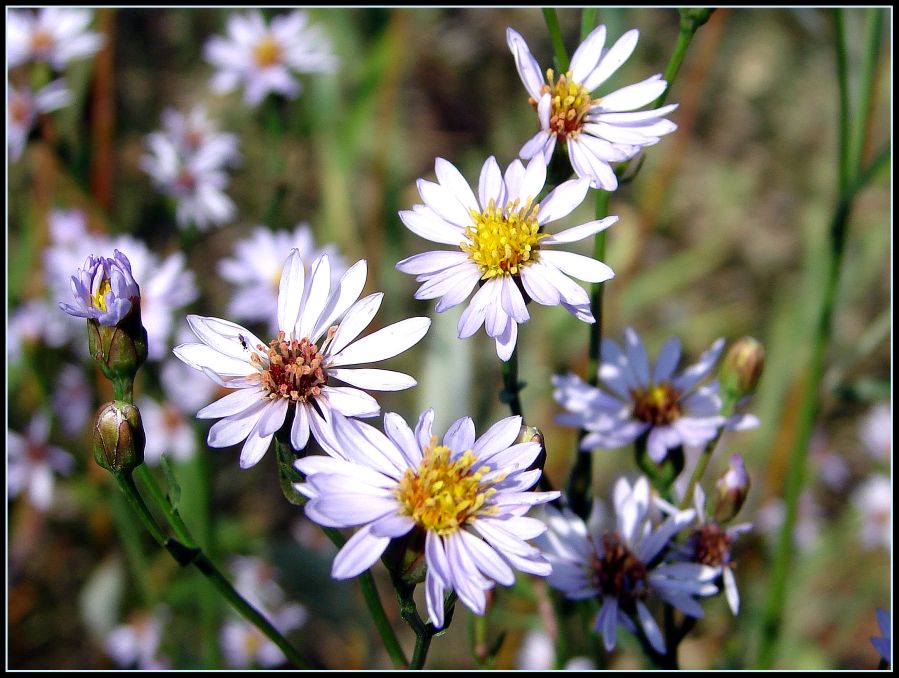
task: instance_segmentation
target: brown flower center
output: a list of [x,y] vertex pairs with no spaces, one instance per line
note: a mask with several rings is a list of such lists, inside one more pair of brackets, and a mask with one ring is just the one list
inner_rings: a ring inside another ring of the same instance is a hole
[[[552,98],[549,126],[549,130],[562,139],[575,136],[579,133],[591,106],[600,100],[591,98],[590,93],[582,84],[571,80],[571,71],[559,75],[559,80],[555,80],[553,69],[547,69],[547,76],[548,84],[542,85],[541,94],[550,93]],[[536,109],[538,102],[531,97],[530,102]]]
[[38,29],[32,33],[30,40],[31,51],[37,55],[45,55],[52,48],[54,40],[52,35],[43,29]]
[[[258,349],[268,355],[267,366],[261,357],[254,353],[249,359],[261,369],[257,376],[260,382],[269,392],[268,398],[273,399],[281,397],[290,399],[295,402],[306,402],[319,396],[328,374],[322,365],[323,358],[317,346],[307,338],[287,340],[284,332],[280,331],[277,338],[270,342],[268,348],[258,345]],[[326,342],[330,340],[337,328],[330,328]]]
[[680,393],[667,380],[645,389],[632,389],[631,394],[634,404],[633,414],[636,419],[657,426],[670,424],[681,416]]
[[699,563],[715,567],[728,563],[730,559],[730,553],[732,538],[715,523],[709,523],[703,525],[691,535],[691,543],[693,547],[693,561]]
[[603,556],[595,555],[592,564],[594,572],[593,583],[603,594],[617,598],[621,604],[631,603],[645,594],[648,571],[646,565],[623,543],[619,534],[616,532],[602,536]]

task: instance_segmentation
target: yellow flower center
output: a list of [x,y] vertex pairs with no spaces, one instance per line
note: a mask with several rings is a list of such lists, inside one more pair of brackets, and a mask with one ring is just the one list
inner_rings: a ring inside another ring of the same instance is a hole
[[488,466],[473,467],[477,460],[471,449],[452,461],[449,447],[436,445],[436,438],[432,438],[431,443],[424,452],[423,459],[417,470],[407,469],[395,491],[396,496],[401,504],[403,514],[412,517],[422,528],[442,536],[455,532],[481,514],[488,514],[495,511],[494,507],[485,507],[485,501],[497,491],[491,486],[503,479],[499,477],[482,483],[482,477],[491,470]]
[[[591,98],[590,93],[582,84],[571,80],[571,71],[561,74],[555,82],[553,69],[547,69],[547,76],[548,84],[542,85],[541,94],[548,93],[552,94],[549,128],[552,132],[563,139],[577,135],[584,123],[587,114],[591,106],[600,100]],[[530,102],[536,108],[538,102],[531,97]]]
[[634,402],[634,408],[633,413],[635,418],[653,425],[668,425],[681,416],[680,393],[667,380],[645,389],[633,389],[630,394]]
[[104,312],[107,311],[105,296],[111,289],[111,285],[108,278],[103,278],[97,291],[91,295],[91,301],[94,307]]
[[460,248],[468,254],[470,259],[479,266],[483,279],[489,279],[497,276],[518,274],[522,266],[538,259],[538,241],[549,234],[540,233],[533,199],[529,198],[522,206],[518,199],[506,205],[504,210],[491,201],[486,209],[481,213],[471,212],[474,223],[466,228],[465,234],[471,241],[460,244]]
[[282,51],[280,46],[276,40],[271,36],[266,36],[254,47],[254,58],[258,66],[263,68],[271,66],[280,62],[282,57]]
[[[317,345],[306,338],[299,340],[292,339],[288,341],[284,332],[280,331],[277,338],[271,341],[267,348],[258,344],[257,349],[267,354],[268,364],[256,353],[251,353],[250,360],[260,371],[251,377],[257,379],[268,390],[268,399],[287,398],[295,402],[306,402],[319,396],[323,385],[327,383],[327,373],[322,364],[324,358]],[[331,340],[337,328],[330,327],[325,344]],[[245,344],[244,349],[249,351],[249,346]],[[247,340],[241,337],[243,344]]]

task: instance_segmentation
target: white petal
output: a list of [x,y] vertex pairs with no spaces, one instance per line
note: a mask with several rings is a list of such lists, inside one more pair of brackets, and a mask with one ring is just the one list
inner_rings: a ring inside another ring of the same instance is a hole
[[559,185],[541,201],[538,214],[538,224],[543,225],[566,216],[582,203],[589,188],[589,182],[581,179],[567,181]]
[[469,417],[464,417],[455,421],[450,427],[444,437],[443,444],[451,450],[453,458],[461,455],[468,450],[472,450],[475,439],[475,430],[473,420]]
[[436,214],[447,222],[463,229],[472,224],[472,216],[462,203],[448,190],[440,184],[419,178],[417,184],[419,192],[426,206],[433,210]]
[[599,25],[589,34],[579,46],[570,60],[571,79],[577,83],[583,83],[599,63],[606,37],[606,25]]
[[239,413],[251,407],[258,402],[265,400],[268,393],[266,389],[258,387],[254,388],[239,389],[208,405],[197,412],[196,417],[202,419],[228,417]]
[[323,386],[322,394],[327,400],[331,408],[346,417],[367,417],[376,416],[380,411],[380,407],[375,399],[363,391],[350,387]]
[[405,422],[402,417],[397,414],[392,412],[387,412],[384,417],[384,431],[387,436],[405,457],[406,461],[411,468],[417,468],[421,462],[423,455],[415,435]]
[[376,369],[350,368],[352,369],[328,369],[328,375],[350,385],[365,389],[381,391],[394,391],[403,390],[414,386],[418,383],[414,378],[403,373],[388,370]]
[[524,39],[518,32],[511,28],[507,28],[507,42],[514,58],[519,75],[528,93],[536,100],[540,98],[540,91],[544,83],[543,75],[538,63],[531,53]]
[[479,198],[482,211],[488,208],[492,201],[495,206],[503,206],[507,201],[505,193],[505,185],[503,181],[502,173],[494,156],[490,156],[485,162],[482,168],[479,180]]
[[503,361],[508,361],[511,357],[517,343],[518,325],[513,318],[507,316],[505,328],[494,337],[496,343],[497,355]]
[[221,420],[212,426],[207,437],[208,444],[213,447],[225,447],[233,445],[245,439],[254,428],[262,414],[263,409],[270,405],[271,401],[263,400],[241,413]]
[[421,340],[430,327],[431,319],[424,317],[417,317],[404,320],[385,327],[351,344],[332,358],[331,365],[335,366],[350,365],[366,362],[375,362],[392,357],[406,350]]
[[534,266],[522,267],[520,277],[525,290],[532,300],[540,304],[548,306],[557,306],[560,302],[560,298],[558,290],[544,277],[540,274],[541,268]]
[[639,36],[639,30],[634,29],[627,32],[620,38],[614,44],[602,58],[598,66],[582,84],[587,90],[592,92],[604,82],[628,59],[635,49]]
[[[442,628],[444,624],[444,584],[436,577],[431,569],[429,569],[426,576],[426,605],[431,623],[438,629]],[[428,537],[431,538],[431,533],[428,533]]]
[[503,310],[517,323],[524,323],[529,321],[529,314],[520,290],[511,276],[502,276],[501,302]]
[[681,352],[681,343],[679,339],[675,337],[671,337],[666,340],[659,353],[652,377],[652,383],[657,384],[670,378],[679,363]]
[[639,620],[647,638],[655,650],[661,654],[665,654],[665,643],[659,627],[643,602],[638,600],[636,604]]
[[620,89],[602,98],[601,105],[604,111],[629,111],[646,105],[658,98],[665,90],[667,86],[666,81],[662,80],[660,75],[654,75],[641,82]]
[[586,144],[580,143],[581,137],[575,139],[569,139],[568,143],[569,157],[573,167],[578,176],[590,178],[592,188],[600,188],[607,191],[613,191],[617,189],[618,185],[617,177],[608,162],[595,155]]
[[512,445],[518,437],[522,421],[520,416],[512,416],[503,419],[493,425],[474,443],[473,450],[479,459],[485,459],[498,452],[506,449]]
[[455,250],[457,251],[432,251],[414,255],[402,260],[396,264],[396,269],[402,272],[413,275],[429,274],[444,270],[464,263],[469,260],[469,256],[466,252]]
[[263,413],[257,425],[257,432],[260,437],[265,437],[270,436],[280,429],[284,423],[290,401],[288,398],[279,397],[273,400],[270,406],[264,409]]
[[336,355],[355,339],[371,322],[380,307],[384,294],[379,292],[370,295],[354,303],[347,311],[340,323],[330,345],[326,350],[328,355]]
[[618,610],[617,599],[611,596],[605,596],[603,599],[603,604],[597,617],[596,624],[597,631],[602,634],[606,650],[610,652],[615,648],[617,638],[616,634],[618,619]]
[[546,181],[547,166],[542,154],[540,154],[531,159],[527,166],[526,170],[519,189],[519,195],[510,195],[510,200],[514,200],[517,196],[524,204],[529,199],[535,201],[542,190]]
[[574,227],[564,230],[557,234],[551,235],[542,240],[541,245],[568,243],[576,242],[607,229],[618,221],[619,217],[615,216],[610,216],[602,219],[593,221]]
[[453,164],[442,158],[437,158],[435,162],[435,170],[439,183],[443,186],[458,199],[467,210],[472,210],[479,212],[478,204],[470,186],[458,169]]
[[415,436],[421,449],[427,448],[431,443],[434,414],[433,408],[430,408],[421,414],[415,428]]
[[625,327],[625,349],[629,367],[633,370],[639,384],[645,385],[649,385],[649,365],[647,355],[642,342],[638,334],[631,327]]
[[460,339],[468,337],[475,333],[485,320],[486,312],[488,307],[495,297],[495,287],[496,283],[495,279],[487,280],[474,295],[466,308],[460,316],[457,326],[457,332]]
[[256,346],[265,345],[257,336],[241,325],[217,318],[192,315],[188,315],[186,319],[192,331],[204,344],[228,357],[240,360],[247,361],[251,352],[260,353]]
[[515,581],[515,576],[513,571],[497,553],[482,540],[465,530],[460,530],[458,533],[460,538],[459,543],[468,553],[471,560],[485,576],[505,586],[511,586]]
[[296,408],[293,422],[291,428],[291,444],[295,450],[300,451],[304,449],[308,443],[310,432],[309,416],[305,404],[298,404]]
[[463,229],[449,224],[430,209],[416,211],[412,210],[399,211],[399,216],[407,228],[421,237],[434,242],[458,246],[461,243],[466,241]]
[[331,278],[330,263],[327,254],[322,254],[311,264],[308,283],[304,292],[298,319],[296,323],[295,338],[299,339],[310,337],[320,318],[329,299]]
[[304,289],[305,277],[303,263],[298,249],[293,249],[284,264],[279,286],[278,303],[278,328],[288,334],[294,329],[298,318]]
[[614,271],[606,264],[590,257],[570,252],[547,250],[542,250],[541,257],[555,266],[563,272],[569,275],[591,283],[604,282],[614,277]]
[[363,289],[367,274],[367,264],[366,260],[360,260],[345,272],[338,283],[336,288],[332,290],[330,297],[310,338],[312,342],[317,342],[324,332],[330,328],[347,310],[359,297]]
[[346,579],[359,575],[373,565],[380,557],[390,541],[390,537],[376,537],[371,534],[370,526],[366,526],[355,533],[347,542],[334,559],[331,575],[336,579]]
[[271,434],[264,436],[259,435],[261,420],[247,438],[241,451],[240,460],[240,467],[245,469],[253,466],[258,463],[267,451],[270,445],[273,435]]

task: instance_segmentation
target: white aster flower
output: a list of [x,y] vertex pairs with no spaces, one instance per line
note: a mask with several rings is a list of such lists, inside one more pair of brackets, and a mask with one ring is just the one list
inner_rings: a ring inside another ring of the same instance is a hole
[[103,44],[103,36],[88,30],[93,14],[91,10],[62,7],[44,7],[35,13],[25,10],[10,10],[7,15],[7,61],[10,68],[29,61],[40,61],[49,63],[56,70],[63,70],[68,62],[90,56],[100,50]]
[[589,222],[554,234],[543,232],[546,225],[570,214],[583,200],[589,187],[586,180],[565,181],[539,202],[535,202],[546,181],[546,165],[542,156],[533,158],[526,168],[518,159],[512,162],[503,177],[494,156],[484,163],[480,176],[477,197],[457,168],[440,157],[435,162],[438,183],[420,179],[417,187],[424,203],[399,213],[404,224],[414,233],[434,242],[455,246],[458,250],[425,252],[400,261],[396,269],[414,275],[423,283],[414,296],[420,300],[440,297],[435,310],[440,313],[464,301],[480,281],[481,285],[460,318],[457,329],[460,339],[473,335],[483,323],[489,336],[495,339],[499,358],[508,361],[515,347],[519,324],[529,321],[526,297],[546,306],[561,305],[583,322],[594,323],[587,292],[566,276],[573,276],[588,282],[604,282],[615,275],[606,264],[583,255],[550,249],[545,246],[576,242],[605,229],[617,221],[617,216]]
[[268,25],[259,10],[253,10],[242,14],[232,13],[227,20],[227,38],[213,36],[204,47],[204,57],[218,70],[211,82],[212,90],[221,93],[230,92],[243,85],[245,103],[256,107],[270,91],[294,99],[302,88],[291,72],[328,72],[334,70],[337,62],[330,50],[330,43],[319,27],[309,25],[306,11],[297,11],[277,16]]
[[228,306],[228,313],[237,320],[248,322],[263,322],[269,324],[273,331],[277,332],[277,307],[281,268],[285,251],[296,248],[304,261],[312,261],[321,254],[327,254],[331,265],[331,281],[333,287],[346,270],[346,263],[333,244],[317,247],[310,226],[302,222],[292,231],[274,231],[263,226],[255,227],[250,238],[237,241],[234,247],[234,257],[221,260],[218,265],[219,275],[238,287]]
[[890,457],[893,426],[893,421],[890,404],[884,401],[873,406],[863,420],[859,428],[858,432],[868,454],[874,459],[880,461],[888,461]]
[[[225,621],[220,634],[220,643],[227,665],[233,668],[249,668],[255,666],[269,669],[286,663],[286,658],[280,648],[256,627],[243,619],[231,618]],[[282,635],[294,630],[304,624],[308,616],[305,608],[298,604],[288,604],[272,611],[267,611],[267,616],[272,624]]]
[[193,223],[199,230],[206,230],[212,225],[221,225],[232,220],[236,213],[236,206],[224,192],[228,184],[228,176],[222,167],[221,149],[213,145],[202,146],[196,153],[186,156],[181,154],[175,141],[161,131],[147,135],[146,142],[149,153],[141,158],[140,167],[148,173],[159,191],[174,198],[176,202],[176,219],[179,226],[183,228]]
[[613,521],[606,515],[594,516],[589,529],[582,519],[568,509],[561,511],[549,506],[544,509],[548,530],[538,543],[554,569],[547,582],[571,599],[597,598],[601,606],[595,622],[596,631],[602,634],[607,651],[614,650],[618,623],[633,632],[642,632],[658,653],[666,652],[663,636],[647,605],[652,598],[659,598],[690,616],[703,617],[703,609],[695,597],[717,594],[717,588],[712,582],[717,576],[716,568],[694,563],[664,563],[665,551],[671,539],[695,517],[693,509],[677,512],[656,529],[650,522],[650,486],[643,476],[632,487],[624,477],[618,480],[614,489],[615,516]]
[[606,38],[606,26],[600,25],[590,33],[573,55],[569,70],[555,79],[552,69],[547,70],[545,81],[541,69],[521,35],[511,28],[507,28],[507,41],[515,60],[517,69],[538,115],[541,130],[522,147],[520,155],[524,160],[541,154],[548,165],[557,141],[566,144],[572,168],[579,177],[589,178],[592,187],[614,191],[619,184],[610,163],[625,161],[635,156],[642,147],[657,143],[661,137],[675,130],[676,125],[663,117],[676,108],[674,104],[651,110],[635,111],[653,101],[665,91],[667,83],[657,74],[641,82],[624,87],[599,98],[593,98],[592,93],[620,68],[633,52],[640,34],[635,28],[627,32],[607,50],[603,50]]
[[738,430],[757,426],[757,419],[749,414],[726,418],[720,414],[722,404],[717,380],[698,386],[712,371],[724,346],[724,339],[719,339],[700,357],[699,362],[674,375],[681,356],[681,342],[673,337],[666,340],[652,372],[641,338],[632,328],[626,328],[624,348],[606,337],[602,342],[602,363],[599,369],[600,388],[591,386],[575,375],[553,376],[554,398],[567,412],[556,419],[561,424],[581,428],[588,432],[581,442],[581,450],[587,451],[597,448],[619,449],[645,435],[648,455],[656,463],[661,463],[670,449],[683,445],[700,446],[714,439],[722,427]]
[[36,92],[25,86],[18,88],[8,84],[7,88],[8,110],[8,147],[11,158],[15,161],[21,156],[38,115],[60,109],[70,104],[72,100],[72,93],[61,78],[46,85]]
[[45,511],[51,507],[56,474],[68,475],[74,469],[75,459],[67,452],[48,443],[50,428],[49,418],[45,412],[38,412],[30,422],[24,436],[11,430],[7,431],[7,483],[9,496],[13,498],[25,493],[30,503],[39,510]]
[[204,162],[210,166],[234,165],[240,158],[237,135],[231,133],[219,132],[216,123],[208,117],[205,107],[197,104],[187,115],[169,107],[161,114],[162,131],[171,140],[182,157],[186,158],[199,154],[204,155]]
[[[381,303],[384,293],[375,293],[357,301],[366,280],[367,264],[363,259],[350,268],[332,290],[329,258],[322,254],[311,264],[307,275],[299,251],[294,248],[285,262],[281,279],[277,313],[279,333],[268,345],[240,325],[216,318],[188,316],[188,322],[201,343],[186,343],[175,348],[175,354],[188,365],[202,372],[224,387],[239,389],[198,412],[198,418],[221,418],[210,430],[207,441],[211,447],[227,447],[246,439],[239,462],[244,469],[256,464],[267,451],[273,434],[284,424],[289,408],[294,411],[290,435],[292,447],[300,451],[306,446],[311,430],[317,441],[327,449],[331,441],[330,429],[334,411],[350,417],[374,417],[381,411],[377,401],[360,389],[401,390],[416,385],[416,381],[406,374],[385,370],[353,367],[362,363],[377,362],[397,355],[417,343],[431,326],[429,318],[417,317],[397,322],[358,340],[358,335],[370,324]],[[329,377],[351,386],[331,386]]]
[[453,589],[463,603],[476,614],[485,614],[487,592],[496,582],[508,587],[514,583],[514,569],[545,577],[551,568],[537,549],[525,542],[546,530],[540,521],[524,516],[531,506],[554,500],[560,493],[528,491],[540,479],[540,469],[528,470],[541,451],[537,442],[517,443],[522,419],[516,415],[497,422],[476,440],[473,420],[467,416],[454,422],[439,445],[432,433],[433,409],[422,413],[414,432],[397,413],[387,413],[383,419],[386,435],[366,423],[335,416],[336,456],[309,456],[297,461],[296,466],[306,477],[306,483],[294,486],[310,499],[305,507],[307,517],[322,525],[333,527],[361,527],[335,557],[331,575],[338,580],[357,576],[377,562],[391,540],[417,530],[425,532],[426,586],[427,611],[437,629],[444,625],[444,594]]
[[165,608],[160,608],[152,613],[142,611],[131,614],[127,621],[110,631],[104,642],[105,650],[117,665],[123,668],[136,668],[142,670],[165,670],[171,668],[170,661],[158,655],[164,626],[168,623],[170,616]]
[[892,484],[888,476],[878,474],[873,474],[854,491],[851,498],[861,517],[861,530],[859,536],[861,542],[867,549],[883,548],[890,552],[892,541],[892,527],[891,520],[893,496]]
[[[706,517],[705,503],[705,493],[701,486],[696,485],[694,489],[694,506],[696,518],[696,527],[689,537],[686,543],[676,545],[673,549],[682,560],[701,564],[716,569],[716,581],[720,577],[728,604],[733,614],[738,615],[740,601],[731,554],[734,542],[738,536],[753,529],[751,523],[742,523],[729,526],[725,528],[712,518]],[[678,513],[678,509],[657,498],[657,504],[673,516]]]

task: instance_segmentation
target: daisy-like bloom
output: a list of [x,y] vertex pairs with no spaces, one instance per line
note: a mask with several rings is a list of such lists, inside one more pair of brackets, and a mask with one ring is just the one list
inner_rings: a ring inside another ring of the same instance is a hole
[[518,160],[511,162],[504,176],[492,155],[484,164],[480,176],[477,197],[460,172],[449,162],[439,157],[435,164],[438,183],[420,179],[417,186],[424,204],[399,213],[404,224],[416,234],[434,242],[455,246],[457,250],[425,252],[400,261],[396,269],[417,276],[417,281],[423,283],[414,296],[420,300],[440,297],[435,310],[440,313],[464,301],[478,282],[482,283],[459,320],[457,329],[460,339],[473,335],[483,323],[489,336],[495,339],[498,356],[508,361],[515,347],[519,324],[529,321],[526,297],[546,306],[561,305],[583,322],[594,323],[587,292],[566,276],[573,276],[588,282],[604,282],[615,275],[606,264],[579,254],[550,249],[546,246],[580,241],[614,224],[617,216],[593,221],[553,234],[544,232],[545,225],[569,215],[583,200],[589,187],[586,180],[564,181],[540,202],[535,202],[546,181],[546,164],[542,156],[534,157],[526,167]]
[[178,225],[183,228],[193,223],[199,230],[206,230],[212,225],[221,225],[232,220],[236,213],[236,206],[224,192],[228,184],[228,175],[222,168],[221,149],[213,145],[204,145],[195,153],[188,156],[181,155],[177,144],[167,135],[160,132],[154,132],[147,136],[146,142],[149,153],[141,158],[141,168],[148,173],[159,191],[174,198],[176,202],[176,218]]
[[[353,417],[375,417],[381,410],[376,400],[360,389],[403,390],[417,383],[407,374],[386,370],[353,367],[362,363],[377,362],[397,355],[419,342],[430,326],[429,318],[418,317],[396,322],[358,340],[358,335],[370,324],[381,303],[384,293],[375,293],[357,301],[366,280],[367,264],[363,259],[350,268],[332,290],[329,258],[323,254],[314,260],[307,275],[299,251],[294,248],[283,266],[278,303],[278,335],[267,344],[241,325],[216,318],[189,315],[187,321],[201,343],[182,344],[173,350],[183,362],[202,372],[222,386],[238,390],[199,411],[198,418],[224,418],[211,427],[207,443],[213,447],[227,447],[246,439],[239,461],[243,469],[255,465],[267,451],[273,435],[284,423],[290,408],[294,411],[290,434],[291,445],[298,450],[305,448],[311,432],[326,450],[331,444],[331,423],[334,412]],[[351,386],[331,386],[329,377]]]
[[228,93],[244,85],[244,101],[251,106],[257,106],[270,91],[293,99],[301,92],[301,85],[291,73],[328,72],[335,70],[337,62],[330,50],[330,42],[318,27],[310,25],[306,11],[297,11],[277,16],[268,25],[258,9],[241,14],[235,12],[227,18],[227,38],[216,36],[208,41],[204,49],[204,57],[218,70],[211,82],[212,90],[221,93]]
[[614,650],[618,623],[633,632],[639,632],[636,624],[658,653],[666,652],[663,636],[647,605],[652,598],[660,598],[690,616],[703,617],[703,610],[696,597],[716,594],[718,589],[712,582],[717,576],[717,569],[696,563],[665,563],[666,551],[671,539],[695,517],[693,509],[677,512],[656,529],[650,522],[650,487],[646,478],[641,478],[632,486],[622,477],[614,487],[615,521],[602,514],[594,515],[589,528],[582,519],[568,509],[558,510],[551,506],[543,508],[549,530],[537,542],[554,568],[547,582],[571,599],[597,598],[601,606],[595,622],[596,631],[602,634],[607,651]]
[[518,72],[538,115],[540,131],[521,148],[520,156],[525,159],[541,154],[548,165],[557,143],[565,143],[572,167],[579,177],[589,178],[592,187],[615,191],[619,183],[610,163],[622,162],[634,157],[643,147],[657,143],[661,136],[674,132],[676,125],[663,117],[676,108],[676,104],[643,111],[636,110],[652,102],[665,91],[667,83],[657,74],[641,82],[621,88],[602,97],[594,98],[592,93],[620,68],[635,49],[639,34],[636,28],[627,32],[607,50],[603,50],[606,38],[606,28],[602,24],[590,33],[573,55],[569,70],[556,78],[552,69],[546,70],[546,78],[521,35],[512,28],[507,28],[507,41],[514,57]]
[[234,247],[234,256],[220,261],[218,265],[219,275],[238,287],[228,306],[229,315],[238,320],[248,322],[263,322],[269,324],[276,333],[277,302],[284,252],[296,247],[304,261],[311,261],[321,254],[327,254],[331,265],[332,286],[336,284],[347,268],[345,261],[333,244],[317,247],[309,224],[301,223],[292,231],[274,231],[263,226],[256,227],[249,238],[238,241]]
[[112,258],[89,256],[83,267],[71,279],[71,286],[75,299],[75,305],[59,302],[60,309],[73,316],[96,320],[101,326],[114,326],[119,324],[131,311],[134,306],[140,304],[140,289],[133,277],[129,260],[123,253],[116,249]]
[[103,44],[103,36],[88,30],[92,17],[92,10],[61,7],[45,7],[33,12],[26,10],[10,10],[7,15],[7,61],[10,68],[29,61],[48,62],[55,70],[62,70],[70,61],[88,57],[100,50]]
[[[740,602],[731,554],[734,542],[738,536],[753,529],[751,523],[741,523],[724,527],[713,519],[705,517],[705,494],[701,486],[697,485],[694,489],[694,506],[696,518],[696,526],[685,544],[679,544],[674,547],[674,552],[684,561],[702,564],[714,569],[716,573],[716,584],[719,577],[729,606],[734,615],[738,614]],[[657,503],[667,512],[673,515],[679,513],[675,507],[657,499]]]
[[127,621],[110,631],[104,642],[105,650],[109,657],[121,668],[136,668],[142,670],[166,670],[172,667],[169,660],[158,655],[164,626],[168,623],[170,616],[165,608],[160,608],[152,613],[141,611],[130,615]]
[[72,455],[58,447],[48,444],[50,425],[49,417],[43,412],[38,412],[30,422],[24,436],[9,429],[7,435],[7,484],[9,496],[16,497],[24,493],[32,505],[39,510],[46,511],[52,502],[56,474],[68,475],[74,469],[75,461]]
[[496,582],[509,587],[514,581],[514,570],[545,577],[551,569],[538,550],[525,542],[546,530],[541,522],[523,515],[533,506],[556,499],[558,492],[529,492],[541,475],[540,469],[528,470],[541,451],[538,442],[517,443],[522,417],[514,416],[498,421],[476,440],[473,421],[468,417],[457,420],[449,429],[440,445],[432,434],[433,410],[423,412],[413,432],[397,413],[384,415],[384,434],[364,422],[334,416],[338,456],[309,456],[297,461],[296,466],[306,477],[306,483],[294,486],[310,499],[305,507],[307,517],[322,525],[333,527],[360,527],[336,556],[331,575],[338,580],[357,576],[375,563],[392,540],[416,530],[425,532],[426,586],[427,611],[437,629],[444,625],[444,594],[453,589],[464,604],[477,615],[486,613],[486,593]]
[[870,637],[870,641],[881,657],[887,664],[891,664],[891,617],[889,612],[882,608],[878,608],[876,613],[878,624],[880,628],[881,636]]
[[70,104],[72,100],[72,94],[61,78],[48,84],[35,92],[26,86],[19,88],[9,85],[7,89],[8,105],[8,146],[11,159],[15,161],[21,156],[38,114],[50,112],[64,107]]
[[219,132],[216,123],[208,117],[205,107],[197,104],[188,115],[168,107],[161,115],[162,131],[171,140],[182,157],[188,157],[200,153],[210,156],[206,161],[209,165],[217,165],[221,166],[235,164],[240,158],[237,135],[231,133]]
[[720,338],[702,355],[697,363],[675,374],[681,355],[681,344],[677,338],[669,338],[663,346],[654,369],[650,371],[647,355],[639,335],[632,328],[626,328],[624,347],[607,338],[603,338],[599,376],[603,388],[592,387],[575,375],[553,376],[554,398],[567,412],[556,419],[560,424],[581,428],[589,432],[581,442],[581,450],[588,451],[596,448],[619,449],[645,435],[649,457],[656,463],[662,463],[669,449],[684,445],[701,446],[715,438],[721,428],[740,430],[758,425],[756,418],[750,415],[737,415],[728,419],[720,414],[722,404],[717,380],[698,386],[713,371],[725,341]]

